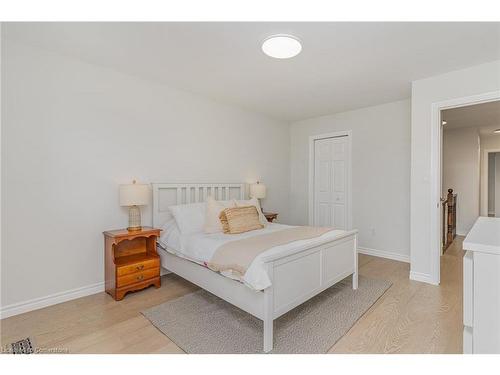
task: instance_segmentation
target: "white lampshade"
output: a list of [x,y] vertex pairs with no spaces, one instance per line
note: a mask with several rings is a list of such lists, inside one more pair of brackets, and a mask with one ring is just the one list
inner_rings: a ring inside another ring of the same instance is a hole
[[150,197],[149,191],[149,185],[145,184],[136,184],[135,182],[132,184],[120,185],[119,189],[120,205],[123,206],[135,206],[148,205]]
[[266,186],[263,184],[259,182],[255,183],[257,184],[251,184],[250,187],[250,197],[253,198],[261,199],[266,197]]

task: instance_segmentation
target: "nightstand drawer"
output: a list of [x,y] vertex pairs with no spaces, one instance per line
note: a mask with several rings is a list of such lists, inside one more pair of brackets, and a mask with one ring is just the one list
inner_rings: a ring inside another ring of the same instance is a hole
[[151,269],[147,269],[143,271],[138,272],[122,276],[117,276],[117,287],[121,287],[140,282],[149,279],[156,277],[159,277],[160,271],[159,273],[159,268],[153,268]]
[[127,275],[145,270],[159,267],[159,258],[155,258],[151,259],[148,259],[132,264],[125,265],[117,267],[117,277],[121,277],[122,276]]

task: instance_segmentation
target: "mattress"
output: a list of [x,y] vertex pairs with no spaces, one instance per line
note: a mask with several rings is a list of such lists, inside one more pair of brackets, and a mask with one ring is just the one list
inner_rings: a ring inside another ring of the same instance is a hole
[[[171,221],[165,225],[159,240],[160,249],[159,253],[161,257],[163,251],[166,251],[204,266],[209,262],[217,249],[223,244],[227,242],[260,235],[293,227],[291,226],[275,223],[269,223],[265,228],[244,233],[238,234],[232,234],[216,233],[212,234],[200,233],[182,235],[176,226],[175,221]],[[283,245],[274,247],[262,253],[253,260],[246,273],[241,277],[231,273],[230,271],[221,273],[222,275],[242,282],[251,288],[257,290],[262,290],[272,285],[266,270],[264,259],[270,256],[284,256],[295,251],[300,248],[314,247],[333,240],[345,233],[343,230],[332,230],[318,237],[311,239],[296,241]]]

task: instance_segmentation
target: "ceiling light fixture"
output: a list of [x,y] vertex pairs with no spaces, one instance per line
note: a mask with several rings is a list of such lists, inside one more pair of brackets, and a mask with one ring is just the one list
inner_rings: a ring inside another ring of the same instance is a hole
[[443,120],[442,123],[442,125],[446,125],[447,123],[448,122]]
[[497,129],[492,132],[494,133],[500,133],[500,129]]
[[281,59],[285,59],[293,57],[299,54],[302,50],[302,46],[300,40],[294,36],[282,34],[274,35],[269,37],[263,42],[262,47],[262,51],[267,55],[274,58]]

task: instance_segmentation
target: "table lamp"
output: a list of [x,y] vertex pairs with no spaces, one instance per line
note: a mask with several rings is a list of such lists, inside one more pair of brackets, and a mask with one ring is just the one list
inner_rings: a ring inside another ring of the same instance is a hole
[[[266,186],[258,181],[256,182],[258,183],[252,184],[250,186],[250,198],[257,198],[257,200],[258,200],[262,199],[266,197]],[[260,205],[262,210],[263,210],[260,201],[259,201],[259,205]]]
[[141,221],[140,205],[144,206],[149,204],[149,185],[145,184],[137,184],[135,179],[132,184],[128,184],[120,185],[119,189],[120,205],[129,207],[129,226],[126,228],[130,231],[138,231],[142,230]]

